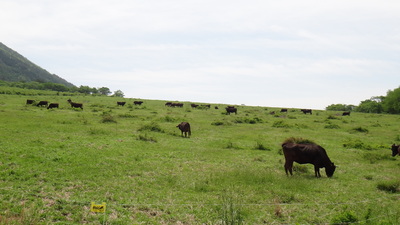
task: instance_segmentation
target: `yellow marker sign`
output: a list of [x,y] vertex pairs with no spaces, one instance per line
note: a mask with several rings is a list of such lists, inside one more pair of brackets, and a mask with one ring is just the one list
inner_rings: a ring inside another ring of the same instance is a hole
[[90,209],[92,212],[105,213],[106,209],[106,203],[103,202],[102,204],[96,204],[93,202],[91,202],[91,206]]

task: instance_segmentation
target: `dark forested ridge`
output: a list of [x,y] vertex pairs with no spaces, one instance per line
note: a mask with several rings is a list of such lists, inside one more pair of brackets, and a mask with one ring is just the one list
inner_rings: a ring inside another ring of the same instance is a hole
[[25,82],[29,82],[34,81],[43,83],[48,82],[62,84],[69,87],[75,86],[62,78],[54,74],[52,74],[47,71],[31,62],[17,52],[11,49],[2,43],[0,41],[0,80],[6,81],[17,82],[21,81]]

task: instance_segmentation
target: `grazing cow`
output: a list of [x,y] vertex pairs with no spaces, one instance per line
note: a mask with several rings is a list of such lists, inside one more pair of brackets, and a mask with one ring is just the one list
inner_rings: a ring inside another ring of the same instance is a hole
[[230,113],[234,113],[237,114],[237,108],[236,108],[233,106],[228,106],[226,109],[227,114],[230,115]]
[[192,108],[196,108],[200,105],[194,104],[192,103],[191,106]]
[[69,99],[67,101],[69,102],[72,108],[81,108],[83,111],[83,104],[81,103],[76,103],[71,101],[73,100]]
[[188,122],[182,122],[178,125],[176,126],[181,130],[181,134],[183,138],[183,134],[185,137],[189,137],[191,136],[191,132],[190,125]]
[[218,106],[215,106],[215,109],[219,109]]
[[350,116],[350,111],[346,112],[344,112],[343,111],[342,116]]
[[183,107],[184,104],[182,103],[171,103],[171,105],[169,106],[174,107]]
[[172,103],[173,102],[168,102],[164,104],[166,105],[164,106],[169,106],[170,107]]
[[272,111],[268,114],[272,115],[275,115],[275,111]]
[[35,106],[48,106],[48,101],[41,101]]
[[36,101],[34,100],[29,100],[29,98],[26,102],[26,104],[32,104]]
[[301,110],[304,114],[308,114],[306,113],[312,114],[312,109],[301,109]]
[[134,105],[141,105],[143,102],[144,101],[134,101]]
[[284,108],[279,111],[281,112],[287,112],[288,110]]
[[123,106],[127,103],[125,102],[121,102],[117,101],[117,105],[119,106]]
[[298,144],[291,140],[285,141],[282,145],[283,151],[285,158],[285,166],[284,164],[286,174],[288,175],[288,170],[291,176],[292,174],[293,161],[300,164],[304,164],[309,163],[314,165],[315,173],[315,177],[321,177],[319,170],[321,168],[325,168],[326,175],[329,177],[332,177],[336,167],[332,161],[329,158],[324,148],[316,144]]
[[397,145],[397,146],[394,144],[393,144],[391,149],[392,151],[392,155],[393,157],[397,155],[400,155],[400,145]]
[[50,103],[48,107],[47,108],[47,109],[58,108],[59,108],[59,104],[57,103]]

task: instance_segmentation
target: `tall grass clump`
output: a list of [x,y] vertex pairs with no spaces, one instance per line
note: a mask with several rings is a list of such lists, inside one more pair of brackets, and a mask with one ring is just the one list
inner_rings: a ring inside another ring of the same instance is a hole
[[346,139],[342,145],[346,148],[350,148],[366,150],[370,150],[374,149],[370,145],[366,144],[360,140],[358,139]]
[[154,122],[141,126],[138,130],[139,131],[146,131],[157,132],[164,133],[164,131],[160,126],[160,125]]
[[382,181],[377,184],[377,189],[391,193],[399,193],[400,191],[400,180],[391,180],[387,181]]

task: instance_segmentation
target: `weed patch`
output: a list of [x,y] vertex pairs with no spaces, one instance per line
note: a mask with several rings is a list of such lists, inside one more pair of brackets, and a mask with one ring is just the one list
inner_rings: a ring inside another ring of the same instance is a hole
[[343,143],[343,147],[350,149],[350,148],[366,150],[370,150],[374,149],[370,145],[366,144],[360,140],[358,139],[348,139]]
[[277,121],[273,123],[272,127],[279,128],[289,128],[293,127],[285,122],[286,121],[281,120],[279,121]]
[[391,193],[399,193],[400,191],[400,181],[396,180],[392,180],[388,181],[383,181],[378,183],[377,185],[377,189]]
[[140,131],[146,131],[157,132],[164,133],[164,130],[161,128],[159,124],[153,122],[153,123],[148,124],[144,125],[137,130]]

